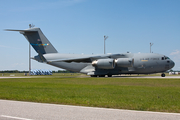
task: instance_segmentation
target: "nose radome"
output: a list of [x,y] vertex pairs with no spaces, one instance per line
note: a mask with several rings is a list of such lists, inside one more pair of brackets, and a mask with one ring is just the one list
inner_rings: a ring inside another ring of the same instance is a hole
[[172,69],[175,65],[174,61],[171,61],[171,67]]

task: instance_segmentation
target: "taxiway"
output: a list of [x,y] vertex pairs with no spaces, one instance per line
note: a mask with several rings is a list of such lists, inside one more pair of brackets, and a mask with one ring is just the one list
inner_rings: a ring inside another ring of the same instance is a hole
[[64,105],[49,104],[41,103],[25,102],[6,100],[0,100],[0,120],[51,120],[77,120],[75,119],[82,120],[111,120],[133,120],[156,120],[179,120],[180,118],[180,114],[178,113],[168,113],[158,112],[138,111],[130,110],[110,109],[105,108],[87,107],[78,106]]

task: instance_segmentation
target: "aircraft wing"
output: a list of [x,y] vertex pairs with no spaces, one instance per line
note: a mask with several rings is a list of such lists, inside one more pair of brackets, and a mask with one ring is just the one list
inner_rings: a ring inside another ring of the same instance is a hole
[[66,59],[54,60],[48,61],[51,62],[66,62],[71,63],[69,62],[74,62],[81,63],[79,62],[86,63],[90,63],[95,60],[101,59],[112,58],[116,58],[123,55],[119,54],[111,54],[109,55],[104,55],[94,56],[84,57],[74,58]]
[[89,63],[98,58],[90,57],[86,57],[84,58],[73,58],[67,59],[53,60],[49,61],[52,62],[66,62],[71,63],[72,62],[76,62],[80,63],[81,62],[85,63]]
[[77,63],[82,62],[86,63],[91,62],[91,59],[89,58],[73,58],[72,59],[68,59],[54,60],[50,61],[53,62],[69,62],[67,63],[75,62],[79,62]]
[[11,31],[24,32],[37,32],[37,30],[21,30],[9,29],[3,29],[6,31]]

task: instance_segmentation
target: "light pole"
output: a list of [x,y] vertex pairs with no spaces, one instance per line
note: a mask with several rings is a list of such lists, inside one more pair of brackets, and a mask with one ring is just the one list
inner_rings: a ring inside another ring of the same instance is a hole
[[105,40],[109,37],[104,35],[104,55],[106,53],[105,50]]
[[[29,75],[31,75],[31,46],[29,42]],[[36,25],[31,24],[29,24],[29,28],[32,28]]]
[[150,43],[150,54],[151,52],[151,47],[153,44],[154,43]]
[[[31,73],[30,74],[31,70],[31,57],[30,59],[31,55],[31,50],[30,41],[29,43],[29,76]],[[33,27],[31,26],[33,25],[29,24],[29,28]]]

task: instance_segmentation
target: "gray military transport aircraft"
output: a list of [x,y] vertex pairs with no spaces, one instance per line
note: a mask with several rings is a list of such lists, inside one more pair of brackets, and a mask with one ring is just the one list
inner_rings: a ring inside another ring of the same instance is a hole
[[38,55],[31,58],[39,62],[47,63],[47,64],[61,68],[72,71],[77,72],[83,73],[91,76],[92,77],[105,77],[106,74],[109,78],[113,75],[124,74],[145,74],[158,73],[162,73],[161,76],[165,78],[165,76],[164,72],[174,67],[175,63],[168,57],[164,55],[152,53],[139,53],[135,54],[131,53],[118,54],[114,54],[92,55],[70,54],[62,54],[57,52],[57,51],[45,36],[42,32],[40,28],[28,28],[30,29],[23,30],[19,30],[5,29],[8,31],[18,31],[25,36],[28,41],[38,54]]

